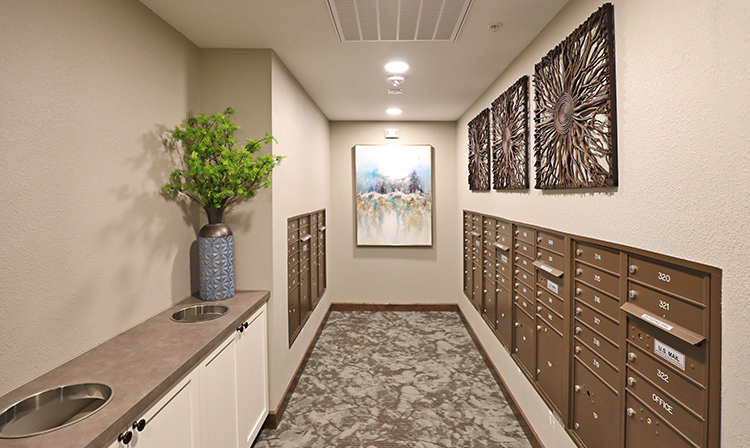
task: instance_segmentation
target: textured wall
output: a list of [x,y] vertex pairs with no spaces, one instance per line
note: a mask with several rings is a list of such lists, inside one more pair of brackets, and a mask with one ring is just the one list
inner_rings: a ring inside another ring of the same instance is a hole
[[0,175],[0,228],[0,380],[0,395],[151,316],[187,295],[190,290],[189,250],[195,236],[196,214],[186,215],[181,206],[161,196],[160,191],[171,167],[160,141],[162,130],[184,120],[188,110],[198,105],[198,49],[136,0],[66,2],[33,0],[0,2],[0,126]]
[[272,410],[276,409],[283,394],[327,310],[330,294],[325,294],[290,349],[288,343],[287,270],[288,266],[287,221],[289,217],[324,208],[330,213],[330,172],[329,153],[330,143],[329,122],[275,53],[272,59],[271,85],[273,134],[279,142],[274,145],[273,153],[288,156],[273,173],[273,289],[269,309],[270,406]]
[[[744,368],[750,349],[749,313],[745,298],[750,274],[745,267],[750,261],[750,245],[745,237],[750,221],[750,201],[746,198],[750,182],[750,167],[743,159],[750,142],[746,128],[749,121],[747,105],[750,95],[747,70],[750,65],[750,38],[746,28],[750,18],[750,3],[741,0],[702,2],[635,0],[614,1],[616,50],[620,187],[602,191],[502,193],[469,193],[467,179],[467,122],[523,74],[533,74],[535,64],[602,4],[592,0],[572,0],[458,121],[458,160],[459,209],[471,209],[576,234],[617,242],[723,268],[723,361],[722,446],[750,446],[750,436],[743,421],[749,410],[747,400],[750,382]],[[507,355],[486,331],[484,337],[508,381],[519,386],[511,389],[520,396],[524,408],[543,434],[554,438],[559,431],[548,423],[543,405],[528,388]],[[474,313],[465,298],[461,302],[468,315]],[[478,317],[473,319],[476,328],[483,325]]]
[[[382,302],[430,303],[453,302],[461,295],[461,271],[454,269],[454,259],[461,254],[461,240],[454,237],[460,232],[460,216],[456,213],[457,207],[455,196],[457,190],[455,167],[456,128],[454,122],[331,122],[331,197],[332,207],[329,224],[329,291],[332,301],[377,303]],[[352,147],[357,144],[430,144],[435,148],[434,175],[434,235],[432,248],[359,248],[355,246],[354,229]],[[400,128],[401,139],[395,141],[384,140],[384,128]]]

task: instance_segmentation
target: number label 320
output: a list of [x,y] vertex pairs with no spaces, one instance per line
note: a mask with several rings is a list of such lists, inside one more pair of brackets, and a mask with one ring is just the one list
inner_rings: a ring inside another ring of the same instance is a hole
[[663,272],[658,272],[658,279],[665,282],[670,282],[671,280],[671,278],[669,274],[661,273]]

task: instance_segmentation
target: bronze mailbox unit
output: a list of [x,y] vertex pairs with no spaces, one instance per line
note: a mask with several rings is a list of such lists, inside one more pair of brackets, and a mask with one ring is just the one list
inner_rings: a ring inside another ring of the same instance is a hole
[[288,330],[290,346],[317,305],[326,289],[326,250],[325,237],[326,233],[325,218],[325,209],[293,217],[288,219],[287,229],[288,233]]
[[517,223],[501,218],[464,210],[464,292],[554,413],[559,417],[577,444],[587,448],[631,448],[648,446],[718,448],[720,439],[721,269],[626,246]]

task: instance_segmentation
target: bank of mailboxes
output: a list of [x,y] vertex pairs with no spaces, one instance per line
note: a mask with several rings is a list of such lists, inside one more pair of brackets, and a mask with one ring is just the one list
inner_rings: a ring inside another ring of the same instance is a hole
[[464,211],[464,292],[549,406],[561,419],[578,445],[589,448],[638,447],[719,447],[720,383],[720,296],[721,270],[638,249],[516,223],[506,219]]
[[326,288],[326,240],[325,209],[289,218],[287,227],[288,231],[288,324],[289,344],[291,345],[312,311],[316,307]]

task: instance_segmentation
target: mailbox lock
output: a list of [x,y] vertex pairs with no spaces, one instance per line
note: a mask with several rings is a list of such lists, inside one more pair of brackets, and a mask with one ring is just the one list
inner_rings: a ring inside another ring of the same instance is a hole
[[542,242],[542,237],[540,236],[537,237],[537,242]]
[[583,388],[579,385],[575,385],[574,387],[574,391],[577,392],[578,392]]
[[517,262],[519,261],[519,257],[517,255],[514,260]]
[[542,327],[541,325],[537,325],[536,329],[538,330],[536,331],[541,331]]
[[580,334],[582,330],[581,329],[580,327],[576,327],[575,330],[575,334]]
[[519,243],[516,243],[515,246],[516,249],[519,248],[520,244],[519,246]]
[[537,371],[536,369],[537,375],[541,374],[541,369],[537,369]]
[[628,377],[627,382],[627,384],[631,386],[635,385],[636,382],[634,378],[632,377]]
[[637,266],[635,265],[630,265],[629,267],[629,271],[631,274],[635,274],[637,271]]
[[514,271],[516,275],[518,275],[520,271],[517,269]]
[[580,315],[582,313],[582,309],[580,307],[576,307],[575,309],[575,313],[576,315]]
[[577,421],[574,425],[574,427],[577,431],[580,427],[580,426],[578,422]]
[[515,322],[514,325],[516,328],[520,326],[521,324],[519,322]]
[[517,229],[515,232],[515,235],[519,235],[520,233],[519,229],[518,231]]
[[536,296],[537,294],[537,298],[538,297],[542,295],[542,291],[540,290],[538,290]]
[[579,249],[576,250],[576,255],[579,256],[583,254],[583,250],[579,248]]
[[630,290],[628,294],[629,298],[633,300],[635,300],[637,296],[637,291],[635,290]]
[[629,417],[633,417],[635,414],[635,412],[633,408],[628,408],[627,410],[627,414]]
[[577,354],[581,352],[581,350],[580,346],[576,346],[575,349],[575,353],[577,353]]
[[537,306],[537,312],[541,312],[542,311],[542,307],[541,306]]
[[583,271],[582,270],[581,268],[577,268],[575,272],[577,276],[578,275],[581,275]]
[[541,252],[537,252],[537,258],[541,258],[542,257],[542,253]]
[[520,300],[519,299],[519,296],[515,296],[514,299],[516,301]]
[[575,291],[575,293],[577,296],[581,294],[582,293],[582,289],[580,288],[576,288]]
[[632,352],[629,352],[628,355],[628,360],[631,361],[635,361],[636,357],[636,354]]
[[513,285],[517,288],[519,287],[519,283],[517,282]]

